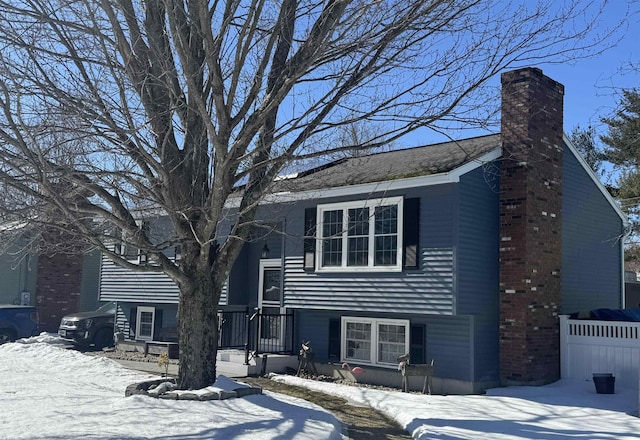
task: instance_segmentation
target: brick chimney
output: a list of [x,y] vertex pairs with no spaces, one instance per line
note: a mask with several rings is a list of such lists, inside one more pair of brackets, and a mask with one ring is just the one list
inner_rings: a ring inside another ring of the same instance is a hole
[[563,85],[543,75],[540,69],[527,68],[504,73],[501,78],[502,85],[501,128],[503,159],[501,164],[500,229],[500,375],[503,385],[516,384],[538,385],[556,381],[560,375],[558,313],[561,302],[561,234],[563,120]]

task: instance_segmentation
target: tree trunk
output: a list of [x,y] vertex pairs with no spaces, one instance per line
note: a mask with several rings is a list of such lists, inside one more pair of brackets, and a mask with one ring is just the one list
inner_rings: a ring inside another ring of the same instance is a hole
[[180,359],[178,381],[178,389],[200,389],[213,384],[216,379],[216,360],[218,345],[218,300],[220,296],[222,285],[214,281],[210,268],[198,268],[198,271],[187,285],[180,285],[180,296],[178,318]]

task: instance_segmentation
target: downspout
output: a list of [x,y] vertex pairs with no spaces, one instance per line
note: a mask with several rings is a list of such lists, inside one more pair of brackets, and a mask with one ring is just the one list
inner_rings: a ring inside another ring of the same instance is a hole
[[623,222],[624,229],[624,233],[622,238],[621,247],[621,269],[622,273],[621,284],[621,294],[622,296],[621,301],[622,309],[626,308],[626,291],[624,255],[625,251],[624,247],[628,238],[632,235],[634,227],[632,223],[625,219]]

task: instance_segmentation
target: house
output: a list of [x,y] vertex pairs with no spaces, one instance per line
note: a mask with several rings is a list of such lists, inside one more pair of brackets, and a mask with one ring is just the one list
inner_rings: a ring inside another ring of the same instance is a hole
[[[296,353],[302,341],[311,341],[318,367],[327,371],[343,363],[364,369],[359,380],[399,385],[397,356],[410,352],[412,364],[434,361],[433,391],[444,393],[475,393],[500,384],[543,384],[559,379],[559,314],[605,307],[622,308],[624,295],[622,243],[628,228],[627,220],[563,132],[563,86],[544,75],[540,69],[526,68],[502,74],[502,118],[500,134],[345,159],[279,181],[258,215],[265,221],[252,241],[247,243],[230,273],[223,299],[221,347],[250,346],[263,353]],[[176,326],[177,288],[162,274],[128,272],[103,258],[100,299],[119,301],[118,325],[129,340],[160,340]]]
[[28,237],[18,235],[10,242],[6,242],[0,254],[0,304],[16,304],[33,305],[37,307],[39,318],[39,327],[40,331],[57,332],[62,317],[70,313],[96,309],[99,305],[98,297],[99,289],[100,253],[96,251],[77,254],[58,253],[54,255],[39,255],[35,253],[24,254],[23,249],[28,243]]

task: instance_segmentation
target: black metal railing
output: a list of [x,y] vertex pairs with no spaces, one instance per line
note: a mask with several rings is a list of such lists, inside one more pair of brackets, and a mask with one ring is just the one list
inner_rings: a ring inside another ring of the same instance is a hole
[[241,349],[245,351],[245,361],[248,363],[250,353],[285,354],[294,354],[293,336],[294,316],[292,312],[284,313],[264,313],[258,308],[248,308],[240,309],[236,308],[224,308],[220,311],[219,332],[219,349]]

